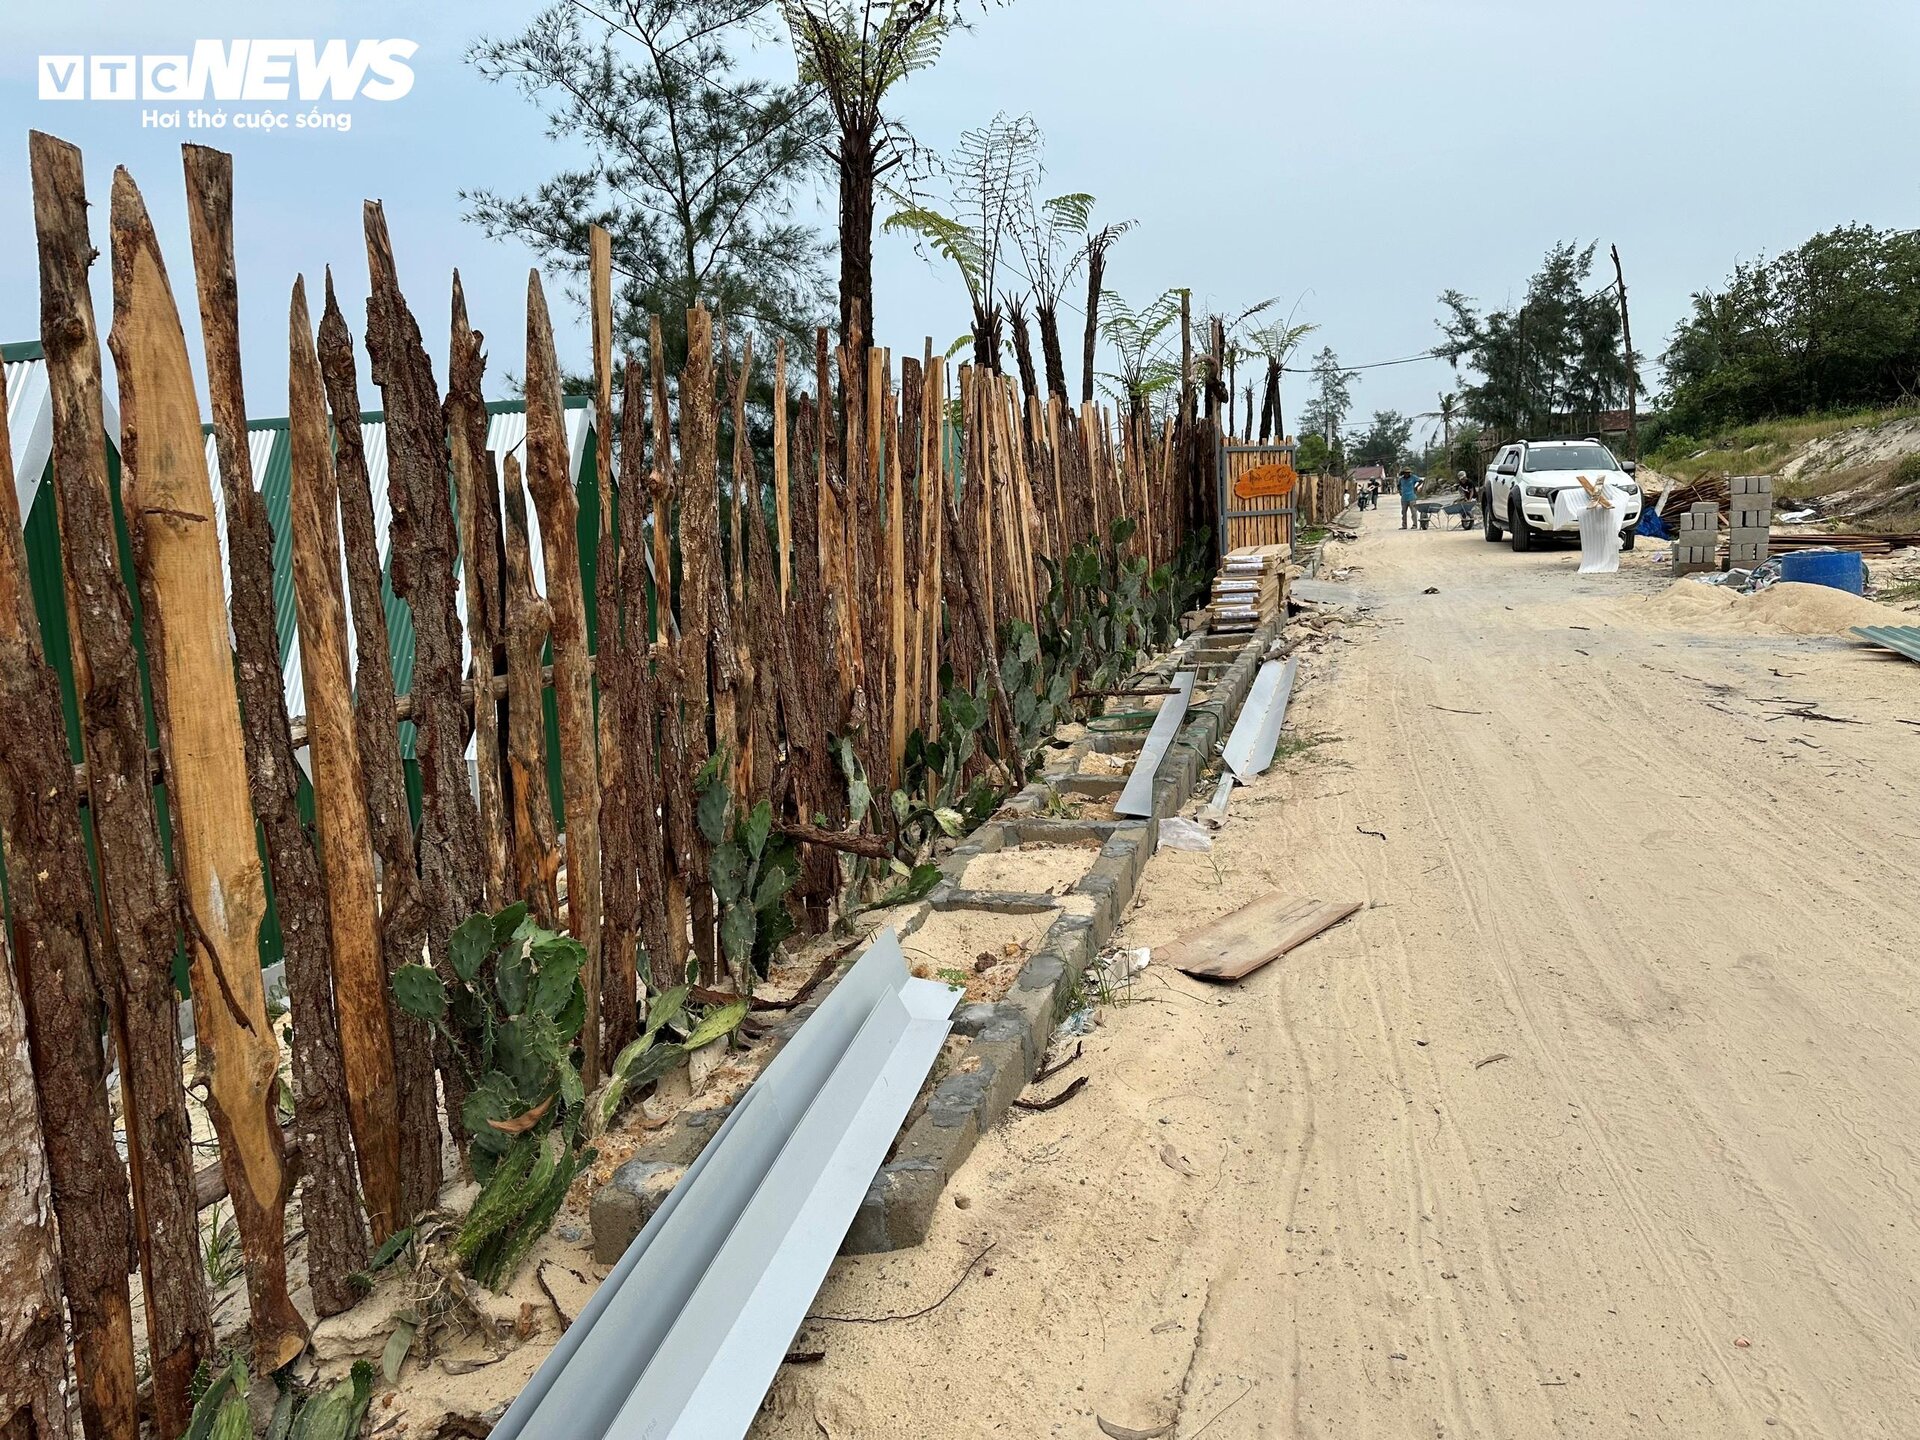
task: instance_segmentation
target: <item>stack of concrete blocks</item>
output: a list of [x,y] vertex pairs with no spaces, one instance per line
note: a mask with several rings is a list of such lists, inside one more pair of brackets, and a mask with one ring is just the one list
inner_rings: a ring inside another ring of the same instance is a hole
[[1772,509],[1772,481],[1770,476],[1745,476],[1730,479],[1731,511],[1729,564],[1732,569],[1753,569],[1768,558]]
[[1679,525],[1672,551],[1673,574],[1682,575],[1718,568],[1719,506],[1711,501],[1695,503],[1678,517]]

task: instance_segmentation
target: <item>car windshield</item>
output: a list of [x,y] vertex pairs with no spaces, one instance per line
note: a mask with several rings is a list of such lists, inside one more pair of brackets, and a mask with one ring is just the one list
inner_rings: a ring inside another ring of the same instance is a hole
[[1527,451],[1524,467],[1527,472],[1552,471],[1598,471],[1619,469],[1615,458],[1606,447],[1592,444],[1538,447]]

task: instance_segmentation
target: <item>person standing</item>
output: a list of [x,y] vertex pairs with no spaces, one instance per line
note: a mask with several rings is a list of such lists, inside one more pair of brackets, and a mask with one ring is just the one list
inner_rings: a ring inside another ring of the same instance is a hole
[[1409,468],[1403,467],[1399,471],[1398,483],[1401,506],[1401,529],[1414,528],[1414,507],[1418,481]]

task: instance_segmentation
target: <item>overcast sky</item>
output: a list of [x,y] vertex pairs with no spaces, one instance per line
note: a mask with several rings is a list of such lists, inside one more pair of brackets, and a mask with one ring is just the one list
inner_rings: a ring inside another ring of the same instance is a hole
[[[1113,253],[1109,285],[1138,304],[1172,285],[1192,286],[1198,304],[1230,311],[1277,294],[1351,365],[1410,356],[1435,344],[1436,295],[1452,286],[1491,305],[1505,305],[1557,239],[1620,245],[1640,348],[1656,357],[1694,289],[1717,283],[1736,260],[1782,250],[1837,222],[1920,225],[1914,142],[1920,131],[1920,4],[1905,0],[1614,0],[1603,6],[1548,0],[1019,0],[981,14],[938,65],[899,92],[897,113],[937,150],[999,111],[1031,114],[1047,135],[1048,191],[1091,190],[1101,216],[1140,221]],[[350,134],[219,133],[205,138],[236,153],[237,240],[250,411],[285,413],[285,301],[297,271],[314,284],[329,261],[357,333],[366,289],[359,200],[384,198],[402,278],[444,380],[446,280],[456,264],[493,356],[490,394],[520,372],[527,254],[462,222],[459,187],[527,188],[566,161],[518,94],[478,79],[462,56],[476,34],[514,29],[539,0],[466,0],[459,4],[218,0],[163,6],[140,0],[6,1],[0,43],[0,340],[37,335],[37,290],[25,132],[45,128],[83,147],[100,249],[112,167],[127,164],[150,204],[198,359],[177,132],[141,128],[141,105],[37,99],[38,54],[178,53],[200,37],[415,39],[413,92],[394,102],[354,101]],[[967,327],[965,297],[951,273],[929,267],[902,237],[881,236],[875,265],[879,338],[901,350],[946,345]],[[1356,410],[1428,411],[1452,377],[1443,361],[1425,361],[1356,375]],[[557,306],[563,367],[587,368],[584,317]],[[94,288],[104,334],[111,306],[102,264]],[[1295,414],[1306,386],[1291,380],[1286,405]]]

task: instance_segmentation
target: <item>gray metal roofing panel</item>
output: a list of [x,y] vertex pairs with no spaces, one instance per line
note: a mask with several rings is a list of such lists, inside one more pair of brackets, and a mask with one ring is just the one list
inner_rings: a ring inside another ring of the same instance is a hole
[[1284,663],[1272,659],[1263,663],[1223,751],[1223,761],[1239,782],[1245,784],[1266,770],[1273,758],[1297,671],[1298,659],[1292,656]]
[[958,992],[937,981],[913,979],[883,997],[782,1150],[607,1434],[620,1440],[744,1436],[839,1248],[856,1211],[947,1035]]
[[[795,1134],[868,1031],[876,1014],[912,991],[916,1011],[945,1004],[936,1028],[943,1039],[957,995],[943,986],[910,978],[897,939],[890,930],[879,935],[751,1086],[493,1430],[496,1440],[589,1440],[607,1435],[735,1230],[788,1150],[812,1148]],[[873,1072],[867,1055],[845,1072],[851,1078],[865,1061],[885,1093],[911,1099],[932,1060],[932,1054],[908,1083]],[[851,1218],[852,1206],[836,1225],[824,1221],[811,1227],[824,1235],[828,1264]],[[872,1128],[857,1116],[849,1117],[848,1133]],[[852,1200],[855,1207],[873,1172],[869,1165]],[[872,1033],[891,1032],[891,1022],[882,1020]],[[882,1151],[897,1125],[895,1118],[881,1141]],[[794,1325],[778,1338],[781,1351]],[[750,1397],[756,1406],[765,1384]],[[915,1029],[912,1043],[926,1039]]]
[[1116,815],[1143,817],[1153,814],[1153,789],[1159,767],[1177,732],[1189,705],[1195,678],[1193,671],[1182,671],[1175,676],[1173,686],[1175,693],[1164,699],[1144,742],[1140,754],[1114,807]]

